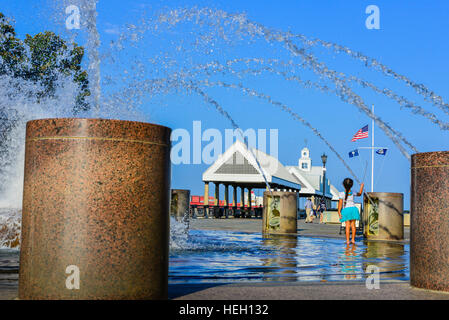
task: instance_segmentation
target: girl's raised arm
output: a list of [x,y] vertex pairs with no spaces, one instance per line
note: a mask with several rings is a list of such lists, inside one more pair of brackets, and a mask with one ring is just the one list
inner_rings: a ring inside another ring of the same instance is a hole
[[363,182],[360,187],[359,193],[355,195],[357,196],[361,196],[363,194],[364,184]]
[[341,212],[343,204],[343,200],[341,199],[339,199],[338,206],[338,211],[339,219],[341,219]]

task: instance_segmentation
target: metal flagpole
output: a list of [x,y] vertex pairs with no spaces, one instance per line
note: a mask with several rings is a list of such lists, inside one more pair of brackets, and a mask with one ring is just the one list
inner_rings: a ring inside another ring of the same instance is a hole
[[[373,188],[374,186],[374,119],[372,119],[372,146],[371,154],[372,152],[371,158],[372,162],[371,171],[371,192],[374,192]],[[372,106],[372,112],[374,116],[374,103]]]

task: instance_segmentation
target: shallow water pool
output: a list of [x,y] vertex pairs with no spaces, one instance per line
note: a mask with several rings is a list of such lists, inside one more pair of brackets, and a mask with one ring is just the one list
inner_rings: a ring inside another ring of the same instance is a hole
[[[188,235],[177,241],[177,245],[171,247],[169,269],[169,280],[170,284],[191,283],[221,283],[244,282],[277,281],[363,281],[368,274],[367,267],[371,265],[377,267],[380,273],[381,280],[409,280],[409,245],[383,242],[376,242],[358,241],[355,246],[346,246],[343,239],[296,236],[263,236],[263,234],[223,231],[190,230]],[[0,283],[5,284],[11,284],[18,281],[19,250],[0,249]]]
[[250,281],[322,281],[365,280],[369,273],[368,266],[379,271],[381,280],[409,280],[409,245],[385,242],[359,241],[354,245],[347,246],[342,239],[297,236],[278,236],[274,235],[266,236],[256,233],[217,231],[191,230],[187,239],[180,249],[172,249],[170,256],[169,279],[170,283],[200,283]]

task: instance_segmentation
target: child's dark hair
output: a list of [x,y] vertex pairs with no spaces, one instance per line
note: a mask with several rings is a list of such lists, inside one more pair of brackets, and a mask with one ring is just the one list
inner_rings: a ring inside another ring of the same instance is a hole
[[350,178],[345,178],[343,181],[343,185],[345,189],[345,202],[346,202],[348,195],[348,194],[351,189],[353,185],[353,180]]

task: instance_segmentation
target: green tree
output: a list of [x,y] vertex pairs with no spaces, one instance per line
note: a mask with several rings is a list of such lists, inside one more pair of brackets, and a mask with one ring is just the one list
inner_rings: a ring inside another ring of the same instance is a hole
[[82,69],[81,64],[84,54],[84,48],[74,43],[69,45],[55,33],[47,31],[39,33],[33,36],[27,34],[23,41],[18,39],[14,28],[9,20],[0,12],[0,75],[5,74],[31,81],[41,84],[44,89],[36,94],[37,99],[54,95],[59,75],[71,76],[74,82],[79,85],[80,94],[78,95],[74,112],[89,109],[89,105],[85,98],[90,95],[88,88],[88,77],[87,72]]
[[0,55],[1,59],[0,68],[0,74],[11,73],[16,76],[20,73],[19,70],[24,58],[24,48],[22,42],[16,38],[16,33],[12,25],[10,24],[8,19],[0,12]]

